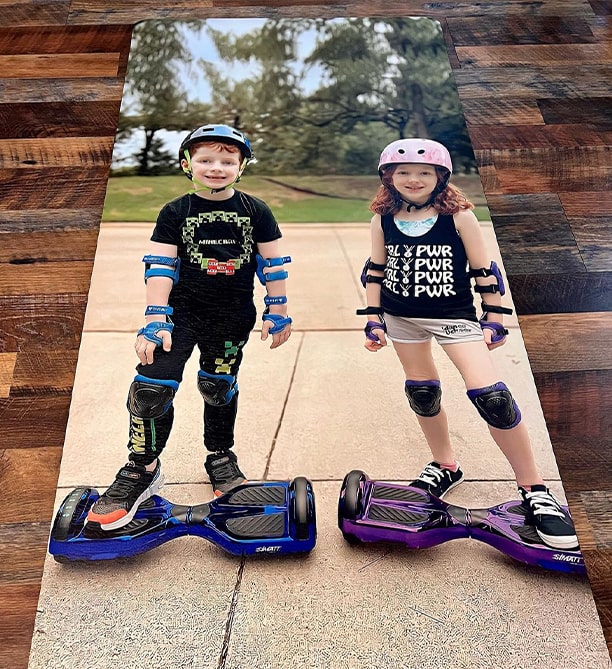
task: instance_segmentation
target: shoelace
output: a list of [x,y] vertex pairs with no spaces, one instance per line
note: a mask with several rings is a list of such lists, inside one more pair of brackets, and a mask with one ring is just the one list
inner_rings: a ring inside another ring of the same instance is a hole
[[529,501],[533,514],[552,515],[564,518],[566,516],[561,509],[559,504],[555,498],[550,493],[543,491],[536,491],[532,492],[527,492],[525,498]]
[[444,475],[443,471],[435,467],[430,465],[426,465],[424,469],[419,476],[418,480],[424,481],[426,483],[435,485],[439,483],[442,479]]

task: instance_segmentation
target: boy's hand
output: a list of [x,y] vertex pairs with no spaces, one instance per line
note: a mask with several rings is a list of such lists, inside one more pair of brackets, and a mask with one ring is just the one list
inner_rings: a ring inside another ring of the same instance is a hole
[[[291,334],[291,324],[286,324],[282,331],[271,335],[272,341],[270,348],[271,349],[277,348],[286,342],[289,338]],[[273,322],[268,320],[264,320],[262,325],[261,340],[264,341],[269,337],[269,330],[275,326]]]
[[489,350],[493,350],[504,345],[507,342],[505,337],[499,341],[492,343],[493,333],[490,329],[483,329],[483,334],[484,340]]
[[[154,352],[158,345],[158,344],[145,338],[144,334],[139,334],[136,339],[135,346],[136,353],[142,365],[152,364],[154,358]],[[156,334],[162,341],[162,347],[164,351],[169,352],[172,346],[172,339],[171,332],[167,330],[161,330]]]

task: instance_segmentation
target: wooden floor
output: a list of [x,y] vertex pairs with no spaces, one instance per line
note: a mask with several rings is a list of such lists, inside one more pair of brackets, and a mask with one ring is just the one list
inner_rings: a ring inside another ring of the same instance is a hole
[[26,668],[78,349],[133,23],[150,18],[175,18],[382,15],[424,15],[441,20],[451,61],[556,456],[577,528],[608,647],[612,651],[612,296],[611,104],[612,58],[612,9],[609,0],[493,0],[475,3],[377,0],[337,3],[309,1],[273,0],[262,6],[239,0],[173,0],[0,0],[0,422],[3,438],[0,454],[0,495],[3,511],[0,528],[0,669]]

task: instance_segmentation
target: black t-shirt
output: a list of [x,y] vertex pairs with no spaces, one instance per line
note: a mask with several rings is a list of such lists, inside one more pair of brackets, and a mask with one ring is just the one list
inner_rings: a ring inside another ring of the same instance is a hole
[[153,242],[176,245],[181,263],[178,284],[173,288],[170,303],[180,295],[197,301],[220,300],[243,300],[252,299],[256,266],[257,244],[273,241],[282,237],[278,225],[268,206],[262,200],[236,190],[231,198],[221,201],[208,200],[192,193],[183,195],[168,203],[161,209],[151,238]]
[[381,288],[381,306],[385,312],[400,317],[446,319],[465,319],[477,321],[468,273],[468,261],[464,246],[456,230],[453,215],[439,215],[433,227],[423,235],[414,237],[407,236],[396,226],[393,215],[383,215],[381,221],[387,257],[384,279]]

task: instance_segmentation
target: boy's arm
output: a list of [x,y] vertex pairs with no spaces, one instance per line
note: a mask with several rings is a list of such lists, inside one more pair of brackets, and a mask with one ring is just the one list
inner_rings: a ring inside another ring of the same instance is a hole
[[[138,332],[135,348],[138,357],[143,365],[152,363],[156,346],[161,345],[165,351],[170,351],[172,343],[171,329],[157,328],[152,324],[171,323],[170,315],[163,314],[161,309],[154,310],[150,307],[168,307],[168,299],[175,280],[170,276],[153,275],[146,278],[146,284],[145,327]],[[151,242],[146,257],[150,256],[164,258],[176,258],[178,253],[175,245]],[[153,262],[145,264],[148,270],[162,269],[169,274],[169,265],[160,264]],[[162,344],[147,338],[147,333],[160,340]]]
[[[273,280],[266,280],[265,285],[267,293],[266,305],[262,327],[261,340],[265,341],[270,333],[272,337],[271,349],[275,348],[286,342],[291,333],[291,320],[287,315],[287,303],[286,282],[285,277]],[[279,240],[269,242],[257,243],[258,254],[265,260],[282,258]],[[282,264],[264,268],[263,272],[264,276],[284,272]],[[284,326],[277,332],[269,332],[281,326]],[[270,319],[264,318],[268,314],[274,317]]]

